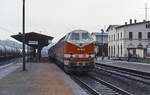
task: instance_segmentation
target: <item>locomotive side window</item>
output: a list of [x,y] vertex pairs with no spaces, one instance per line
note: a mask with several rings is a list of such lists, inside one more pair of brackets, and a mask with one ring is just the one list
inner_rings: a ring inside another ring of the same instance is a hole
[[69,39],[70,40],[79,40],[79,33],[72,33]]
[[85,41],[90,41],[91,39],[88,33],[82,33],[82,40]]

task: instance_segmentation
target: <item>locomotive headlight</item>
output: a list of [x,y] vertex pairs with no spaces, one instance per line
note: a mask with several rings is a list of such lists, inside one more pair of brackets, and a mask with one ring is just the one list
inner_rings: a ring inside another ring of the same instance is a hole
[[74,54],[70,55],[73,57],[70,58],[75,58],[77,56]]
[[89,58],[91,58],[91,54],[89,54]]
[[91,58],[95,58],[95,54],[91,54],[91,56],[90,54]]
[[89,54],[89,58],[95,58],[95,54]]
[[66,58],[70,58],[72,56],[69,54],[64,54],[65,59]]
[[76,56],[77,55],[70,53],[72,54],[64,54],[64,57],[67,58],[75,58]]
[[75,58],[76,56],[76,55],[71,53],[70,56],[70,58]]

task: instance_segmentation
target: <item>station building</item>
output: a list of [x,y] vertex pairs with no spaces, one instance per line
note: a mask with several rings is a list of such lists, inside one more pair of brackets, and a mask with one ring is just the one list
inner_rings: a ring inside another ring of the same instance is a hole
[[[95,32],[91,33],[91,34],[95,42],[95,45],[97,49],[96,48],[97,54],[97,56],[102,56],[102,50],[103,50],[104,56],[108,56],[108,33],[104,32],[105,33],[99,32]],[[103,40],[103,41],[102,42],[102,40]],[[102,45],[103,45],[103,46],[102,47]],[[103,48],[104,49],[102,49],[102,48]]]
[[130,56],[134,57],[145,58],[149,58],[150,56],[150,21],[145,21],[145,20],[141,22],[137,22],[135,19],[134,22],[130,19],[129,25],[126,21],[124,25],[111,25],[107,28],[108,36],[108,56],[111,58],[125,58]]

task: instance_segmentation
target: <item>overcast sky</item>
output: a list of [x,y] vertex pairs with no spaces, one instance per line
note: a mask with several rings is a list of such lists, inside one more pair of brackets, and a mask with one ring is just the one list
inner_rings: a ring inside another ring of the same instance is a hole
[[[145,18],[144,11],[144,7],[145,3],[148,3],[149,8],[150,6],[150,1],[146,0],[26,0],[26,32],[32,32],[32,31],[44,34],[55,37],[54,41],[58,41],[62,36],[71,31],[75,29],[82,29],[86,30],[90,32],[99,32],[101,28],[107,29],[108,25],[115,24],[124,24],[125,20],[129,22],[129,19],[137,19],[137,21],[141,21]],[[0,0],[0,39],[10,39],[9,35],[17,34],[17,33],[22,31],[22,0]],[[149,15],[148,17],[150,20],[150,8],[148,11]]]

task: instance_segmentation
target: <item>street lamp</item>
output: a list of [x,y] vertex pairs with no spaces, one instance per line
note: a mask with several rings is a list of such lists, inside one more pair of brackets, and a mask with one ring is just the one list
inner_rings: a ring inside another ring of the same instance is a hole
[[23,6],[22,10],[23,8],[22,13],[23,13],[22,16],[23,16],[22,19],[22,26],[23,24],[22,29],[23,33],[21,34],[23,35],[22,38],[23,45],[22,43],[23,47],[23,67],[22,68],[24,72],[26,69],[25,56],[25,0],[23,0]]
[[101,33],[102,37],[101,35],[102,39],[101,37],[102,43],[102,61],[104,59],[104,55],[103,52],[104,54],[103,49],[103,35],[104,31],[105,30],[101,29]]

